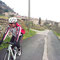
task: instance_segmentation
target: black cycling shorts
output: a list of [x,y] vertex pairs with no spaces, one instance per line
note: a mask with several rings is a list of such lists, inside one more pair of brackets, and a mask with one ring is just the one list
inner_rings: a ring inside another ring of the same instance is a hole
[[[21,41],[23,37],[23,33],[21,36],[19,36],[18,42],[15,42],[17,43],[13,45],[12,48],[15,46],[17,46],[17,48],[20,48],[20,41]],[[13,35],[10,41],[10,42],[14,43],[15,41],[15,37]]]

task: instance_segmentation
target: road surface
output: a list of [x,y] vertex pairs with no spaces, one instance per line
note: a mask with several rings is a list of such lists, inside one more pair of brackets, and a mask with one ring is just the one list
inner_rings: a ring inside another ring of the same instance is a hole
[[[40,31],[35,30],[37,33],[35,36],[28,38],[23,41],[22,46],[23,51],[22,56],[17,58],[17,60],[60,60],[60,40],[57,40],[59,39],[55,36],[57,35],[53,35],[55,34],[50,30]],[[7,49],[5,49],[1,51],[0,52],[0,60],[2,60],[2,59],[4,56],[5,51]]]

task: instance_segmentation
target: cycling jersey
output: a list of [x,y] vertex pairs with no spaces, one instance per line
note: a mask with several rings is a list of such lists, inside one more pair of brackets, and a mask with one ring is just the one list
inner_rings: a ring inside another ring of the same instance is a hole
[[2,40],[6,40],[5,39],[9,32],[12,32],[12,36],[16,37],[16,41],[18,41],[20,34],[21,36],[22,30],[22,28],[17,22],[16,25],[14,28],[11,28],[8,24],[8,26],[3,36]]

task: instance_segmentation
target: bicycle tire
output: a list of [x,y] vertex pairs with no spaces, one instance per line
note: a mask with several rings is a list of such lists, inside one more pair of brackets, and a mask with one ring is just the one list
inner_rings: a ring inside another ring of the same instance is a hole
[[20,46],[21,52],[21,56],[22,54],[22,46]]
[[[3,59],[4,60],[8,60],[8,53],[6,53]],[[11,58],[11,55],[9,59],[9,60],[13,60]]]

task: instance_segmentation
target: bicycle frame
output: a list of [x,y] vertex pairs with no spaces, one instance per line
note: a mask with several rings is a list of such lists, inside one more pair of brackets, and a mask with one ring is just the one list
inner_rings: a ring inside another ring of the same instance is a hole
[[14,50],[15,54],[14,55],[11,47],[13,45],[9,44],[7,51],[8,49],[8,60],[9,60],[9,59],[12,54],[13,60],[17,59],[16,58],[17,52],[18,51]]

